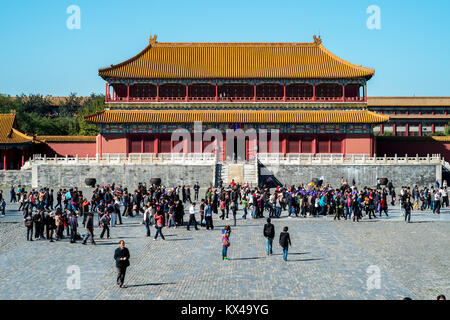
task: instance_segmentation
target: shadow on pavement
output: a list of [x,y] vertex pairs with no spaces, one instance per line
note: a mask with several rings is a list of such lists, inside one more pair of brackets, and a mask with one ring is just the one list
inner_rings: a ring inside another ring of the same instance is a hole
[[124,286],[124,288],[140,287],[147,286],[159,286],[164,285],[177,284],[175,283],[147,283],[145,284],[128,285]]

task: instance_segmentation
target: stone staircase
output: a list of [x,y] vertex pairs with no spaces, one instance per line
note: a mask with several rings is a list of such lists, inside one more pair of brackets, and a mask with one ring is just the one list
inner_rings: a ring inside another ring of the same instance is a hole
[[216,186],[219,182],[221,178],[225,187],[233,180],[237,183],[247,183],[251,186],[257,186],[259,181],[259,176],[258,163],[255,161],[248,163],[218,163],[216,166]]

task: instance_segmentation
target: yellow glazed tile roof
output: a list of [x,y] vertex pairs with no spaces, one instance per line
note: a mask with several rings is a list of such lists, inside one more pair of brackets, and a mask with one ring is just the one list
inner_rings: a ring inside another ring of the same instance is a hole
[[244,111],[240,110],[213,110],[209,111],[189,110],[167,110],[163,111],[155,110],[105,110],[85,117],[86,122],[107,124],[118,123],[191,123],[198,121],[205,123],[302,123],[306,124],[341,123],[383,123],[389,121],[388,116],[366,110],[340,111],[264,111],[248,110]]
[[0,144],[19,144],[30,143],[33,141],[33,137],[25,134],[21,132],[14,128],[15,126],[15,119],[16,115],[13,113],[9,114],[0,114]]
[[241,78],[268,79],[281,78],[300,79],[323,78],[327,79],[342,78],[363,78],[370,79],[374,74],[374,70],[352,64],[336,56],[327,50],[322,44],[322,40],[314,36],[314,42],[310,43],[158,43],[154,35],[147,47],[136,56],[119,64],[99,70],[99,75],[104,78],[151,79],[237,79]]

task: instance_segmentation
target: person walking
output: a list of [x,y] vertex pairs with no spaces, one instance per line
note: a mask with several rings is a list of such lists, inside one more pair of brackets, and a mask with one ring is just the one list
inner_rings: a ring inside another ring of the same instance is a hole
[[164,217],[161,213],[160,211],[157,211],[155,216],[154,217],[155,222],[157,230],[155,235],[154,240],[157,240],[158,234],[160,234],[162,239],[165,240],[165,238],[162,232],[162,228],[164,227]]
[[198,198],[200,187],[198,182],[196,182],[196,183],[193,188],[194,188],[194,201],[198,201]]
[[1,212],[1,216],[4,217],[5,217],[6,202],[5,199],[1,199],[0,206]]
[[228,249],[230,246],[230,241],[231,227],[228,225],[223,228],[222,230],[222,257],[224,261],[228,261],[229,260],[227,254]]
[[27,241],[33,241],[32,236],[33,238],[33,220],[31,216],[29,215],[27,215],[24,221],[24,223],[27,229]]
[[83,245],[86,245],[86,243],[89,237],[91,237],[91,242],[94,246],[96,244],[94,240],[94,217],[93,213],[90,212],[87,217],[86,220],[86,224],[85,226],[87,233],[82,242]]
[[410,223],[411,213],[411,211],[413,207],[412,202],[411,204],[410,199],[411,198],[407,197],[405,203],[404,201],[403,207],[405,214],[405,222],[406,222]]
[[146,204],[144,207],[144,216],[143,220],[146,228],[146,236],[149,237],[151,236],[150,228],[151,224],[151,208],[149,208]]
[[205,212],[206,228],[207,230],[211,229],[212,231],[214,228],[213,224],[212,211],[212,207],[210,203],[207,203],[205,207]]
[[197,223],[195,216],[196,212],[195,208],[196,204],[194,201],[189,209],[189,212],[190,216],[189,221],[187,227],[188,232],[190,230],[190,226],[192,223],[195,227],[195,230],[198,230]]
[[114,260],[116,261],[117,277],[117,283],[121,288],[123,287],[125,278],[126,270],[130,265],[129,258],[130,260],[130,254],[128,248],[125,247],[125,242],[124,240],[120,240],[119,244],[119,248],[116,249],[114,255]]
[[266,255],[268,256],[273,254],[272,247],[273,240],[275,235],[275,228],[273,224],[272,225],[271,220],[269,217],[267,220],[267,223],[264,225],[263,234],[266,239]]
[[111,220],[112,220],[109,215],[109,212],[107,211],[101,216],[100,223],[103,229],[100,235],[100,239],[104,239],[103,238],[106,231],[107,237],[107,239],[110,239],[110,230],[109,225]]
[[69,218],[68,223],[70,227],[70,243],[76,243],[77,236],[78,220],[76,215],[75,214],[71,214]]
[[40,213],[38,209],[34,214],[33,219],[35,231],[35,240],[40,240],[41,238],[41,228],[42,218]]
[[291,246],[291,241],[290,236],[288,232],[288,228],[287,226],[283,228],[283,232],[280,233],[279,243],[282,248],[283,252],[283,260],[286,261],[287,261],[288,251],[288,247]]
[[439,190],[436,190],[434,196],[434,203],[433,214],[435,213],[440,214],[441,202],[441,198]]
[[15,186],[11,186],[10,193],[10,203],[14,203],[12,202],[16,203],[17,202],[16,193],[14,187]]

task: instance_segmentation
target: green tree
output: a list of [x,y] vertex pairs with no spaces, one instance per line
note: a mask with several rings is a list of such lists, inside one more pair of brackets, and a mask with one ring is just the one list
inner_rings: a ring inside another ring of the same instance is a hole
[[91,124],[84,121],[84,117],[88,115],[93,114],[100,111],[103,111],[105,107],[105,97],[102,95],[98,95],[92,94],[89,98],[84,104],[82,108],[79,111],[77,115],[77,119],[79,130],[79,135],[94,136],[99,135],[99,126],[95,124]]

